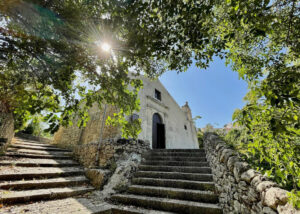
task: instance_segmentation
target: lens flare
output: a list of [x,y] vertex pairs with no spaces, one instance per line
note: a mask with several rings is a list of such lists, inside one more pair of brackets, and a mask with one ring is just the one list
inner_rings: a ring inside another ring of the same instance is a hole
[[101,49],[106,52],[109,52],[111,49],[111,45],[107,43],[102,43],[101,45]]

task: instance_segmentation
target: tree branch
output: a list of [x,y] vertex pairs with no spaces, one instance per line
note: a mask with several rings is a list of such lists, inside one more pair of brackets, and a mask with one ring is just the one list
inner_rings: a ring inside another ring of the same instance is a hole
[[294,12],[295,8],[295,0],[293,0],[292,8],[290,14],[289,18],[288,31],[286,41],[287,45],[289,42],[289,40],[291,28],[293,17]]

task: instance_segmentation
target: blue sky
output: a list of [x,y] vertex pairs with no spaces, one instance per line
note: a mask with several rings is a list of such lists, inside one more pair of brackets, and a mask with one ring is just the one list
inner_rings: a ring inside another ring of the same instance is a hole
[[177,74],[177,71],[168,71],[159,78],[169,92],[181,107],[187,100],[192,111],[193,117],[198,115],[203,117],[196,122],[197,127],[203,127],[209,123],[216,127],[222,127],[227,123],[232,122],[232,115],[235,109],[242,108],[245,104],[243,98],[247,92],[247,83],[243,80],[238,78],[238,73],[232,71],[229,66],[226,68],[224,61],[216,57],[207,70],[201,70],[193,65],[189,68],[187,72]]

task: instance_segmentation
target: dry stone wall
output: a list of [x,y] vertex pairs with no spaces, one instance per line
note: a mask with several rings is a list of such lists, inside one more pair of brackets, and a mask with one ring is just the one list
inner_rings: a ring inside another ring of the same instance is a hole
[[[72,148],[74,158],[78,160],[85,168],[86,175],[90,180],[92,185],[98,190],[103,189],[102,193],[104,198],[115,192],[125,188],[129,183],[132,175],[137,169],[138,165],[142,158],[142,154],[150,149],[149,142],[145,142],[140,140],[135,140],[119,139],[115,138],[113,139],[109,139],[102,141],[99,145],[99,142],[94,142],[85,144],[73,145]],[[99,152],[99,161],[96,160],[97,152]],[[98,145],[100,146],[98,151]]]
[[136,141],[135,140],[115,139],[109,139],[100,143],[99,152],[99,160],[96,164],[96,159],[98,148],[98,142],[91,143],[87,144],[77,145],[79,146],[74,147],[73,151],[75,156],[78,160],[84,167],[91,168],[99,167],[104,169],[113,168],[114,163],[119,159],[119,157],[125,153],[132,153],[141,154],[149,149],[149,143],[145,143],[145,142],[140,140]]
[[74,148],[74,156],[78,159],[80,163],[86,167],[86,175],[90,180],[92,185],[97,189],[102,189],[101,193],[104,198],[108,197],[110,194],[124,190],[128,186],[130,181],[133,174],[137,169],[138,165],[141,161],[143,153],[149,150],[149,144],[139,140],[137,141],[133,140],[117,139],[112,139],[101,142],[99,149],[99,159],[96,163],[96,157],[98,149],[98,143],[92,143],[80,145]]
[[66,127],[60,126],[59,130],[54,134],[53,141],[52,143],[59,145],[61,147],[70,149],[79,144],[80,136],[82,131],[83,130],[76,125],[72,125],[74,126]]
[[[58,131],[55,133],[53,143],[58,144],[62,147],[67,148],[71,148],[75,147],[80,144],[87,144],[93,142],[98,141],[100,137],[103,115],[104,112],[103,109],[99,109],[98,105],[94,104],[89,110],[90,119],[87,123],[85,127],[81,128],[77,127],[77,120],[75,119],[72,126],[66,127],[60,127]],[[102,139],[109,139],[113,138],[120,137],[120,128],[106,125],[103,127]],[[118,111],[114,106],[108,105],[106,111],[106,115],[105,120],[106,122],[107,117],[112,115]]]
[[[53,142],[52,143],[59,147],[71,149],[73,152],[75,158],[85,167],[86,175],[90,180],[93,186],[98,189],[103,189],[103,194],[110,194],[128,184],[130,177],[137,167],[141,159],[141,154],[148,150],[150,144],[149,142],[120,139],[121,133],[119,127],[109,126],[105,124],[102,135],[102,139],[100,143],[100,134],[102,129],[103,109],[101,109],[95,104],[89,111],[90,120],[87,123],[86,127],[82,128],[78,128],[76,119],[73,122],[74,126],[66,127],[62,127],[55,133]],[[109,115],[111,116],[118,111],[114,106],[108,105],[107,104],[105,121]],[[96,159],[97,153],[99,153],[99,159],[97,162]]]
[[222,207],[225,213],[235,214],[239,213],[246,214],[274,214],[278,213],[283,214],[299,214],[300,212],[296,211],[288,202],[288,198],[287,191],[279,188],[277,184],[269,180],[258,172],[250,168],[248,164],[240,159],[237,153],[233,150],[229,148],[230,147],[214,133],[206,133],[204,136],[204,146],[206,153],[206,155],[212,169],[214,181],[216,185],[216,190],[219,195],[220,204]]

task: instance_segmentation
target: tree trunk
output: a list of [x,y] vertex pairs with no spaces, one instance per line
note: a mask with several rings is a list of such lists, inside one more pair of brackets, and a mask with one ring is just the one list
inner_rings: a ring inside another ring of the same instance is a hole
[[[14,136],[14,120],[13,115],[10,111],[10,113],[0,112],[0,138],[7,138],[6,146],[7,145],[12,142],[11,141]],[[1,149],[3,149],[2,147]]]

